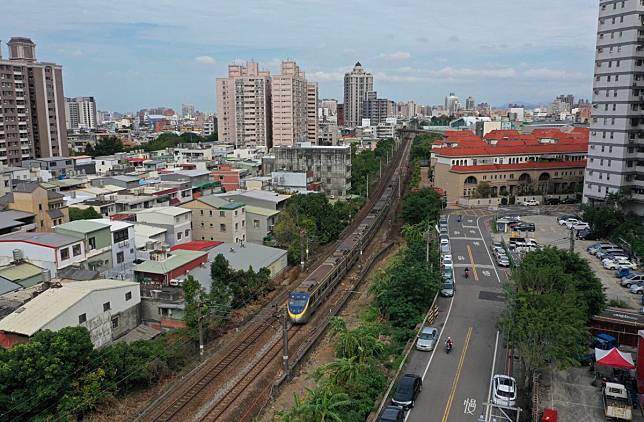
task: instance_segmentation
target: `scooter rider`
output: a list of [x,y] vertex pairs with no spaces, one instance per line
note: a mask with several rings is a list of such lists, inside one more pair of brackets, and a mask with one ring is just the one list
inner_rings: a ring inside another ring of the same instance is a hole
[[466,279],[469,277],[469,269],[467,266],[464,271],[464,275]]
[[447,350],[449,351],[451,350],[453,346],[453,342],[451,338],[451,337],[448,336],[445,343]]

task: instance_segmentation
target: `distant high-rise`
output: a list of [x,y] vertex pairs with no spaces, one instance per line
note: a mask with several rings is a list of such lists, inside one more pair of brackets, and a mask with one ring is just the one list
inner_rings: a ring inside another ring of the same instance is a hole
[[591,131],[584,185],[583,203],[604,203],[608,194],[624,191],[628,199],[624,208],[644,216],[644,171],[642,165],[644,157],[644,88],[642,68],[644,61],[644,52],[642,44],[644,4],[640,1],[628,1],[600,0],[596,50],[595,75],[593,89]]
[[192,104],[182,104],[181,109],[181,113],[182,117],[194,117],[195,115],[195,106]]
[[307,82],[307,135],[308,141],[314,144],[318,142],[319,129],[318,108],[318,104],[319,100],[318,95],[318,84],[315,82]]
[[382,98],[377,98],[377,92],[371,92],[367,94],[367,99],[364,101],[362,113],[362,118],[369,119],[372,126],[374,126],[380,123],[385,123],[388,117],[394,117],[396,105],[394,101]]
[[367,73],[358,61],[351,72],[345,74],[344,81],[344,125],[348,127],[356,127],[360,125],[363,114],[362,110],[364,101],[368,98],[366,94],[373,91],[373,74]]
[[469,111],[471,111],[475,109],[475,99],[471,96],[469,96],[466,100],[466,105],[465,109]]
[[271,148],[271,86],[270,73],[266,71],[260,71],[258,63],[250,62],[246,66],[234,64],[228,66],[228,78],[217,78],[217,121],[219,141],[233,144],[237,146],[253,145]]
[[460,108],[459,99],[454,93],[450,93],[450,95],[445,98],[445,109],[446,113],[450,116],[454,116],[459,109]]
[[94,97],[75,97],[73,98],[65,98],[65,112],[67,129],[95,129],[97,126],[97,118],[96,105]]
[[3,60],[0,53],[0,149],[0,163],[8,165],[20,165],[22,161],[32,158],[42,158],[68,155],[63,87],[62,66],[55,64],[36,61],[36,45],[28,38],[13,37],[7,44],[9,48],[8,60]]
[[281,73],[271,78],[272,99],[271,104],[273,145],[293,145],[300,142],[307,142],[309,138],[308,133],[308,88],[304,73],[294,61],[283,61],[281,65]]

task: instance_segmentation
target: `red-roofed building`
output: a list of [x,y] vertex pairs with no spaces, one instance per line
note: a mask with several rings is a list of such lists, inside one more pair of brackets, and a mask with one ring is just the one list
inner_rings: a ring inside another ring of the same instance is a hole
[[216,171],[215,170],[210,173],[213,181],[219,181],[226,192],[232,191],[239,190],[241,185],[241,178],[239,169],[234,169],[229,165],[225,165],[221,164]]
[[579,192],[583,187],[583,179],[588,148],[589,133],[587,129],[577,128],[568,131],[563,131],[556,129],[536,129],[526,135],[515,130],[492,130],[481,139],[469,131],[457,132],[447,132],[444,140],[433,144],[431,161],[434,169],[433,176],[434,186],[443,189],[447,196],[447,204],[456,204],[460,198],[468,198],[475,194],[478,185],[483,182],[490,184],[493,195],[548,194],[565,194]]
[[169,250],[173,251],[178,249],[182,250],[201,251],[206,251],[211,249],[223,243],[219,241],[213,241],[200,240],[196,241],[193,241],[182,244],[172,246]]

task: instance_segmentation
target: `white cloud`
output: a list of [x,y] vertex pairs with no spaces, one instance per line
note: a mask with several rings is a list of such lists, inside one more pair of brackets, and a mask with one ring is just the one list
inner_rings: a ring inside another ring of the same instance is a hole
[[203,56],[198,56],[194,59],[196,63],[200,64],[211,65],[216,63],[215,59],[213,57],[205,55],[201,55]]
[[526,78],[549,81],[564,81],[585,80],[589,78],[589,75],[587,74],[572,72],[562,70],[543,68],[535,68],[526,70],[523,74]]
[[307,78],[313,81],[342,81],[344,78],[344,73],[336,71],[336,72],[317,71],[313,72],[309,72],[306,74]]
[[378,57],[392,60],[406,60],[410,58],[411,58],[411,54],[408,52],[401,51],[397,51],[389,54],[383,53],[382,52]]
[[437,71],[430,72],[432,76],[439,78],[454,79],[498,79],[515,78],[517,75],[516,69],[510,67],[488,68],[461,68],[445,67]]

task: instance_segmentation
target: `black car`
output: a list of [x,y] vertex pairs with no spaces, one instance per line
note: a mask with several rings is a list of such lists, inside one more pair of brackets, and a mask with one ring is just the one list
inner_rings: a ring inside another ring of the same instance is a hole
[[534,232],[535,230],[535,224],[533,223],[529,223],[523,222],[518,224],[517,224],[512,227],[512,230],[517,231],[525,231]]
[[422,380],[420,376],[413,374],[405,374],[400,380],[392,398],[392,404],[402,407],[403,410],[407,410],[414,407],[416,398],[422,389]]
[[545,205],[557,205],[561,203],[560,199],[558,198],[547,198],[544,202]]
[[397,406],[387,406],[382,413],[380,417],[379,422],[404,422],[404,410]]
[[584,229],[577,231],[576,236],[577,239],[582,240],[596,240],[597,238],[590,229]]
[[576,198],[568,197],[570,198],[563,199],[561,202],[561,204],[574,204],[580,201]]

